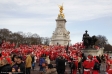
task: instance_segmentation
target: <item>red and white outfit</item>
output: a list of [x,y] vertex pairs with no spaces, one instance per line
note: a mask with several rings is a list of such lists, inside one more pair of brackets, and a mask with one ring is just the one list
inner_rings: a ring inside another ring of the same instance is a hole
[[108,59],[106,62],[106,71],[107,73],[110,68],[110,64],[109,66],[110,63],[110,60]]
[[108,67],[107,72],[108,74],[112,74],[112,68],[109,66],[112,65],[112,59],[111,59],[109,60],[108,61]]
[[84,72],[83,74],[90,74],[90,73],[92,66],[92,62],[89,58],[83,62]]
[[107,73],[110,74],[112,74],[112,69],[109,69]]

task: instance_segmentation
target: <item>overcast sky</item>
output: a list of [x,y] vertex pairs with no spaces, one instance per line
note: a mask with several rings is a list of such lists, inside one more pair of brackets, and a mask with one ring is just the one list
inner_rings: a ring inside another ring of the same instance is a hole
[[12,31],[13,32],[24,31],[22,32],[28,33],[26,32],[36,33],[43,37],[51,37],[54,30],[55,30],[56,24],[56,20],[59,13],[59,9],[58,5],[61,5],[63,2],[65,18],[67,20],[66,24],[66,28],[69,32],[70,30],[70,35],[71,43],[81,42],[83,33],[85,33],[85,30],[88,30],[88,34],[89,32],[90,36],[95,35],[103,35],[107,38],[109,43],[112,44],[112,0],[0,0],[0,28],[6,28]]

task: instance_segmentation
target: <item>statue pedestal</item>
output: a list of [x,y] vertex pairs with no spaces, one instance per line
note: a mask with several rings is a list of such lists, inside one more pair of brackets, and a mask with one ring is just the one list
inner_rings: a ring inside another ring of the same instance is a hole
[[103,54],[103,50],[105,49],[102,48],[98,49],[90,48],[86,48],[88,49],[84,49],[80,50],[86,55],[84,56],[88,56],[90,54],[93,56],[98,56]]
[[70,32],[66,30],[65,23],[66,23],[66,19],[62,19],[58,18],[57,20],[56,18],[56,27],[54,32],[53,33],[52,38],[51,36],[51,41],[49,45],[57,45],[57,44],[62,45],[65,46],[63,45],[68,45],[68,41],[70,43],[71,42],[70,37]]

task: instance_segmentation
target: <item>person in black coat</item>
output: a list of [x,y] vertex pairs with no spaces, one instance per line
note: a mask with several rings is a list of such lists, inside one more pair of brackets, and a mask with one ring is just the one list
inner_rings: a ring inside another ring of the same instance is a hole
[[32,60],[32,69],[34,70],[35,65],[34,62],[35,58],[34,57],[36,56],[33,55],[31,56]]
[[22,57],[20,55],[17,59],[17,63],[16,63],[18,67],[18,70],[16,70],[20,73],[18,74],[25,74],[25,63],[22,62]]
[[5,59],[2,59],[1,63],[2,65],[0,70],[0,74],[9,74],[10,71],[11,73],[11,65],[7,63],[9,62]]
[[[83,63],[87,58],[83,52],[82,54],[82,58],[81,63]],[[82,71],[84,74],[84,67],[82,65]]]
[[58,68],[57,70],[58,66],[58,63],[59,57],[58,55],[55,61],[56,65],[56,69],[58,73]]
[[64,74],[65,72],[65,61],[66,63],[65,59],[62,58],[64,57],[59,57],[59,59],[57,61],[57,70],[58,74]]

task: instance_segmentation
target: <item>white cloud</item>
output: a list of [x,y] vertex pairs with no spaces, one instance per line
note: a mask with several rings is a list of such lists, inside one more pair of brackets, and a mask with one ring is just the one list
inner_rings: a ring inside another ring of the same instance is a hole
[[[65,18],[68,20],[67,24],[74,25],[70,23],[74,21],[82,21],[95,19],[107,16],[112,16],[112,0],[0,0],[0,27],[3,28],[3,27],[8,28],[14,31],[19,31],[36,33],[43,36],[47,36],[51,37],[52,33],[52,31],[54,31],[56,25],[55,18],[56,20],[58,13],[59,15],[59,10],[58,5],[62,4],[63,2],[64,8]],[[79,41],[81,41],[82,33],[77,31],[75,33],[71,33],[71,39],[73,40],[72,43]]]
[[[82,1],[84,0],[72,0],[74,1],[63,0],[59,1],[59,0],[56,1],[52,0],[54,1],[50,0],[10,0],[12,1],[7,0],[4,0],[0,1],[0,3],[4,4],[8,4],[9,5],[9,9],[12,9],[10,10],[15,11],[19,13],[32,13],[32,14],[34,13],[38,15],[40,14],[54,16],[54,14],[56,18],[58,13],[59,13],[58,10],[59,12],[58,4],[60,4],[64,3],[64,10],[65,8],[64,12],[67,19],[76,20],[88,20],[98,18],[103,16],[107,16],[112,15],[112,1],[110,0],[96,0],[92,1],[88,0]],[[11,7],[13,5],[16,7]],[[4,10],[6,10],[5,8]],[[73,16],[75,17],[72,17]]]
[[44,19],[40,19],[36,18],[34,19],[30,18],[32,19],[28,18],[13,18],[7,19],[9,18],[6,19],[2,18],[4,19],[0,19],[0,24],[3,25],[7,25],[12,26],[16,25],[27,26],[33,25],[33,26],[37,25],[35,26],[48,26],[48,25],[52,26],[55,22],[53,20],[51,23],[49,19],[51,18],[47,19],[46,18]]

